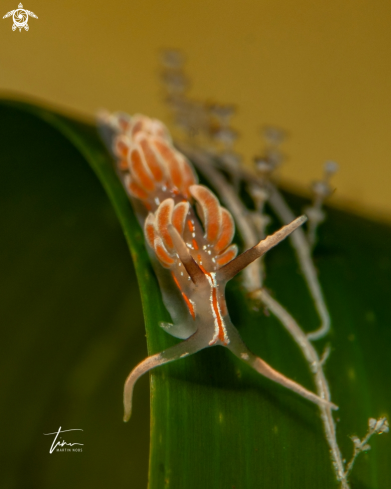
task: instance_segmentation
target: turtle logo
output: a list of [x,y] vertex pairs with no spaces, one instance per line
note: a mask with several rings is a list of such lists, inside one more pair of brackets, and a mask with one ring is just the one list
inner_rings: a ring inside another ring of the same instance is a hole
[[33,17],[37,19],[39,18],[32,12],[28,10],[23,9],[22,3],[19,3],[18,8],[9,12],[3,16],[3,19],[8,17],[13,16],[13,22],[12,30],[14,31],[18,28],[20,32],[23,27],[27,31],[29,30],[28,19],[29,16]]

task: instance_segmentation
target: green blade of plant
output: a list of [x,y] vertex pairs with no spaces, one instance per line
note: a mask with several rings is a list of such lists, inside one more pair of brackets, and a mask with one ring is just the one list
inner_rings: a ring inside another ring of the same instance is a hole
[[[149,489],[235,488],[337,488],[319,414],[315,406],[252,372],[219,346],[158,369],[151,374],[151,439]],[[325,367],[333,399],[340,407],[337,416],[337,433],[340,446],[345,458],[350,458],[352,446],[349,436],[355,434],[361,437],[366,433],[368,418],[390,414],[389,375],[391,364],[388,352],[391,342],[388,299],[391,288],[390,228],[334,210],[328,210],[328,222],[323,226],[315,259],[333,323],[332,332],[326,340],[319,342],[319,352],[329,341],[333,351]],[[158,327],[159,322],[168,318],[144,248],[142,234],[123,190],[117,179],[110,159],[93,128],[43,109],[19,104],[10,104],[47,122],[68,138],[96,173],[116,210],[132,254],[139,283],[145,318],[149,353],[160,351],[176,342]],[[227,293],[231,317],[248,346],[277,369],[310,389],[314,389],[308,368],[296,346],[277,321],[248,299],[240,280],[230,283]],[[267,259],[267,286],[278,300],[287,307],[305,330],[310,331],[318,327],[318,320],[288,241],[271,251]],[[391,485],[390,457],[390,441],[384,436],[371,440],[372,450],[358,460],[350,480],[352,489],[386,489]],[[133,418],[123,429],[130,441],[138,422]],[[303,202],[295,196],[289,196],[290,203],[298,214]],[[136,487],[130,473],[122,484]],[[136,385],[135,400],[142,388]]]
[[[0,148],[0,312],[1,330],[0,353],[0,439],[0,485],[2,489],[29,488],[52,489],[125,487],[131,472],[134,487],[145,487],[147,483],[149,435],[148,378],[141,382],[135,408],[135,424],[131,431],[124,430],[122,419],[122,394],[123,382],[130,368],[147,354],[140,296],[129,252],[119,222],[101,185],[79,151],[51,125],[30,113],[0,104],[1,143]],[[83,454],[48,453],[53,438],[42,434],[57,431],[60,426],[64,429],[84,429],[76,436],[64,440],[83,443]]]

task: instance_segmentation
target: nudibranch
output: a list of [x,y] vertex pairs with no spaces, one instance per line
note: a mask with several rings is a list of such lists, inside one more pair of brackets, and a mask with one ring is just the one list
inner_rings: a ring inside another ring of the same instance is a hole
[[144,230],[146,243],[160,284],[164,302],[172,318],[172,324],[164,323],[159,324],[166,332],[183,341],[157,354],[148,357],[133,369],[126,380],[124,390],[124,421],[130,420],[134,384],[141,375],[156,367],[193,354],[205,348],[217,345],[223,346],[262,375],[282,385],[315,403],[337,409],[335,405],[281,374],[248,349],[230,319],[225,298],[226,283],[252,262],[276,245],[306,221],[306,216],[301,216],[238,256],[238,248],[232,241],[235,230],[234,221],[229,211],[221,206],[217,197],[206,186],[198,184],[197,177],[190,162],[174,147],[168,130],[161,122],[141,115],[129,116],[123,113],[101,113],[98,118],[102,136],[117,160],[118,172]]

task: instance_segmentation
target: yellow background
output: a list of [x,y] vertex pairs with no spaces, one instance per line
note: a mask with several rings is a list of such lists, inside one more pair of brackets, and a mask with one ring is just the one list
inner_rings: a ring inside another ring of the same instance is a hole
[[[162,101],[158,78],[158,54],[161,47],[181,48],[188,57],[187,71],[192,79],[192,96],[238,105],[239,112],[232,123],[242,133],[238,148],[248,160],[263,147],[258,128],[266,123],[278,125],[288,130],[290,136],[284,148],[290,157],[281,172],[284,180],[303,189],[322,173],[322,163],[332,158],[340,164],[340,170],[334,181],[337,191],[331,202],[379,219],[391,219],[390,177],[391,139],[391,2],[384,0],[244,0],[237,2],[230,0],[145,0],[139,1],[65,0],[61,1],[25,0],[24,8],[33,11],[39,18],[29,20],[30,31],[12,31],[12,18],[0,19],[0,90],[39,98],[60,107],[91,115],[100,107],[143,113],[167,120],[168,112]],[[18,0],[1,1],[1,16],[17,7]]]

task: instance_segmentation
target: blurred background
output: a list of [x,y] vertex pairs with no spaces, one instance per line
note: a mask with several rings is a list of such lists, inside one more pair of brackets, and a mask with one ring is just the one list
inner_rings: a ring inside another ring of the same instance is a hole
[[[191,80],[190,95],[197,98],[237,105],[238,111],[231,124],[241,133],[237,147],[248,164],[263,145],[259,129],[265,124],[276,125],[288,131],[289,137],[283,149],[289,158],[280,172],[283,182],[302,191],[315,179],[321,177],[323,161],[330,159],[339,162],[340,170],[333,181],[337,189],[331,204],[380,220],[391,221],[390,175],[391,133],[391,35],[390,26],[391,4],[384,1],[354,0],[319,2],[307,0],[271,0],[235,2],[231,0],[199,0],[195,2],[146,0],[142,2],[87,0],[64,0],[60,1],[26,0],[24,7],[39,16],[29,20],[30,31],[12,31],[12,18],[2,19],[0,26],[0,86],[3,96],[34,97],[64,110],[92,116],[99,107],[143,113],[169,121],[169,112],[164,104],[159,79],[159,52],[165,48],[180,48],[187,56],[186,70]],[[2,1],[3,15],[17,7],[17,0]]]

